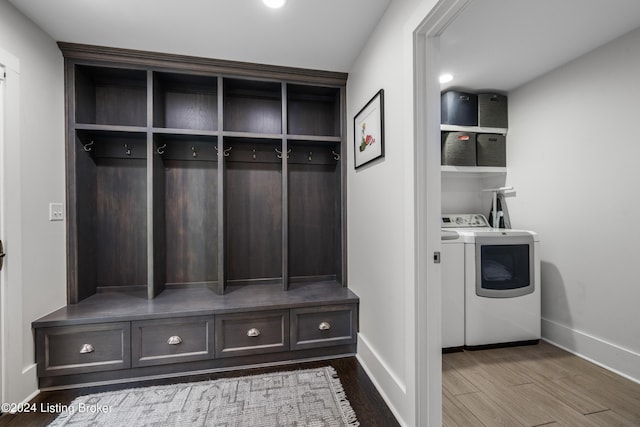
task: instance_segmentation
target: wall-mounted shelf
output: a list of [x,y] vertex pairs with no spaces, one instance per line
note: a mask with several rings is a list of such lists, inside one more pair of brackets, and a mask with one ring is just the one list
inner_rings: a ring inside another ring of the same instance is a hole
[[507,128],[478,127],[476,126],[465,126],[451,125],[441,124],[441,131],[450,132],[465,132],[486,133],[506,135],[508,130]]
[[507,167],[494,167],[472,166],[454,166],[442,165],[441,170],[442,176],[461,176],[470,178],[482,176],[483,177],[493,176],[506,175],[507,171]]

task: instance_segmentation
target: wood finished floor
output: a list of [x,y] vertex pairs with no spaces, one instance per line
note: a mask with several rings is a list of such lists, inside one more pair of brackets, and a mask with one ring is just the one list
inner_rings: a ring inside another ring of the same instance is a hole
[[[59,391],[43,392],[31,401],[36,403],[39,407],[41,403],[60,404],[67,404],[80,395],[138,387],[197,381],[240,376],[299,369],[308,369],[330,365],[336,369],[348,399],[362,427],[373,426],[389,427],[400,426],[386,404],[363,369],[354,357],[326,361],[302,363],[277,367],[254,369],[183,377],[172,379],[155,380],[117,385],[92,387]],[[46,426],[56,418],[57,414],[34,413],[32,414],[3,414],[0,418],[0,426],[27,426],[31,427]]]
[[448,427],[497,426],[556,426],[597,427],[640,426],[640,384],[635,383],[564,351],[548,343],[542,341],[536,345],[443,354],[443,425]]

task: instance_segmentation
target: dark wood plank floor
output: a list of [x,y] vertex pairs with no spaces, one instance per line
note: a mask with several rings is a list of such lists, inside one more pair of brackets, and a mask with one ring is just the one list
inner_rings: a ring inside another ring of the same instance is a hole
[[640,384],[635,383],[558,348],[542,340],[538,345],[443,354],[443,425],[448,427],[499,426],[564,426],[589,427],[640,426]]
[[[263,368],[183,377],[171,379],[154,380],[132,383],[57,391],[43,392],[32,400],[39,408],[41,403],[53,405],[57,403],[68,404],[80,395],[125,389],[127,388],[169,384],[183,382],[202,381],[214,379],[300,369],[308,369],[330,365],[336,369],[348,399],[362,427],[373,426],[390,427],[399,426],[395,418],[363,369],[354,357],[326,361],[302,363],[277,367]],[[56,418],[57,414],[52,414],[36,412],[32,414],[3,414],[0,418],[0,426],[27,426],[31,427],[46,426]]]

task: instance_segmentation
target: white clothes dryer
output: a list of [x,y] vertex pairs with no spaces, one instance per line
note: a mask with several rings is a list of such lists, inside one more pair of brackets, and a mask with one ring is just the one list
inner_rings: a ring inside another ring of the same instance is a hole
[[495,229],[489,226],[485,216],[478,214],[464,214],[460,215],[442,215],[442,228],[456,231],[464,241],[465,302],[465,346],[470,347],[540,340],[541,334],[540,261],[538,235],[532,231],[508,229]]

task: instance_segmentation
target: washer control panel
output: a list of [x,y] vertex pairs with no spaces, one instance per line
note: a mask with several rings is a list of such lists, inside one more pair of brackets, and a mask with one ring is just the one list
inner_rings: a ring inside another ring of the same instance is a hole
[[481,214],[443,214],[441,218],[441,228],[460,228],[483,227],[489,227],[489,224],[485,216]]

